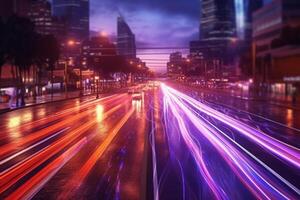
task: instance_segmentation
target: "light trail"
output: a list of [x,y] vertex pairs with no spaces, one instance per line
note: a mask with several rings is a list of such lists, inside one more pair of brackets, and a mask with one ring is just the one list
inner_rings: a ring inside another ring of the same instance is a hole
[[84,164],[76,174],[76,175],[73,179],[69,181],[69,184],[65,187],[69,189],[63,193],[62,193],[59,199],[67,199],[71,197],[74,191],[80,187],[83,183],[84,179],[85,180],[89,173],[97,162],[107,149],[120,130],[132,115],[136,109],[132,108],[128,111],[128,112],[116,125],[108,134],[108,135],[105,139],[98,147],[94,152]]
[[20,187],[7,197],[7,200],[22,199],[32,199],[35,195],[62,167],[75,155],[80,151],[83,146],[87,143],[86,138],[84,138],[70,148],[64,153],[57,158],[27,181]]
[[[0,161],[0,165],[2,165],[6,163],[20,155],[26,152],[27,152],[32,149],[43,143],[44,143],[53,138],[64,132],[69,129],[70,129],[70,127],[66,127],[68,128],[65,128],[42,140],[36,143],[35,144],[28,147],[27,148],[20,151],[12,155],[5,159]],[[1,173],[3,173],[2,171]]]
[[[190,97],[173,89],[168,87],[168,91],[182,99],[190,105],[196,109],[216,119],[233,128],[239,132],[259,145],[266,149],[300,169],[300,150],[295,147],[280,141],[268,135],[263,132],[253,128],[246,124],[230,117],[205,105]],[[165,87],[167,86],[162,86]]]
[[220,189],[215,182],[208,169],[203,159],[201,149],[199,149],[197,145],[194,141],[185,125],[183,118],[181,118],[176,105],[172,103],[171,97],[169,96],[168,96],[166,101],[170,106],[170,108],[175,116],[177,118],[181,134],[192,155],[197,163],[199,163],[198,168],[201,174],[204,178],[209,187],[210,188],[217,199],[227,199],[227,197],[223,195],[223,194]]
[[67,116],[74,113],[75,111],[79,111],[78,109],[82,110],[84,109],[88,109],[88,108],[93,106],[98,103],[104,103],[107,101],[111,101],[111,99],[120,98],[124,96],[125,96],[125,94],[115,95],[117,94],[105,97],[92,101],[87,101],[83,102],[78,106],[70,108],[68,108],[62,111],[57,112],[49,116],[36,120],[22,124],[18,124],[20,125],[18,127],[10,128],[3,130],[3,134],[5,133],[9,134],[11,132],[16,130],[16,128],[20,129],[20,131],[24,131],[28,129],[36,128],[36,127],[41,125],[42,124],[48,123]]
[[[28,159],[24,162],[20,162],[1,173],[0,194],[6,190],[27,174],[47,160],[58,153],[74,141],[82,136],[89,129],[97,124],[97,119],[94,119],[71,131],[63,137],[53,143],[45,148],[34,154]],[[127,102],[116,106],[103,114],[103,120],[110,116],[110,115],[123,107]]]
[[152,178],[154,194],[154,200],[159,200],[159,187],[157,173],[157,159],[156,152],[155,135],[155,126],[153,110],[151,110],[151,130],[149,138],[149,140],[151,148],[152,156],[152,162],[153,174]]
[[[186,126],[187,121],[191,121],[192,123],[203,136],[217,149],[219,153],[242,182],[256,198],[263,199],[271,199],[278,198],[291,199],[296,198],[291,190],[282,187],[282,183],[287,186],[299,195],[299,189],[292,185],[276,173],[264,165],[262,166],[271,172],[271,175],[265,173],[253,162],[247,158],[241,153],[230,143],[226,140],[228,136],[199,115],[192,109],[199,108],[195,106],[201,103],[179,92],[164,85],[162,85],[162,90],[167,103],[167,108],[171,110],[177,121],[183,138],[187,135],[194,139],[192,133],[189,132]],[[205,110],[201,109],[202,112],[213,117],[212,109],[205,107]],[[196,151],[190,148],[190,146],[194,141],[190,140],[187,144],[192,154],[195,154]],[[185,120],[179,111],[184,113],[188,120]],[[196,159],[197,163],[203,168],[203,163]],[[217,192],[224,190],[216,186],[214,187],[218,188]],[[274,144],[272,143],[266,143],[264,145]],[[286,144],[285,148],[290,148]],[[219,120],[218,115],[215,119]],[[238,145],[239,149],[242,145]],[[282,181],[280,185],[278,181]],[[293,147],[291,151],[295,150]],[[251,140],[255,142],[257,140]],[[205,182],[208,182],[207,178]]]
[[[23,146],[28,144],[33,143],[41,139],[54,132],[64,128],[68,124],[73,125],[75,121],[82,119],[83,119],[93,113],[94,113],[94,109],[89,109],[75,115],[72,115],[64,120],[58,122],[45,128],[32,133],[30,134],[31,135],[25,136],[21,139],[5,145],[0,146],[0,157],[1,157],[13,151],[14,150],[18,149]],[[115,98],[111,98],[101,103],[105,104],[108,104],[114,101],[120,97]],[[98,104],[96,102],[92,104],[94,105],[94,106]],[[52,121],[51,117],[48,119]],[[69,115],[71,114],[70,112]]]

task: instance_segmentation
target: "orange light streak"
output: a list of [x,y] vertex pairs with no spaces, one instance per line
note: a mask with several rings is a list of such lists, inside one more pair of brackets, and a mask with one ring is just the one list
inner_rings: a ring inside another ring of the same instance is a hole
[[[17,141],[14,143],[7,144],[0,147],[0,156],[2,156],[18,148],[19,147],[29,143],[32,143],[42,138],[55,131],[57,131],[62,128],[66,126],[66,124],[70,123],[74,123],[74,121],[81,119],[89,115],[95,111],[91,109],[89,109],[77,115],[73,115],[70,117],[53,125],[49,126],[48,127],[33,133],[29,135],[24,137],[19,141]],[[110,100],[105,101],[105,103],[109,103],[112,101],[114,101],[114,99],[110,99]]]
[[63,192],[63,197],[60,199],[65,199],[72,194],[73,190],[79,187],[87,176],[96,163],[103,154],[105,151],[109,146],[119,131],[121,129],[131,116],[134,112],[136,110],[132,107],[130,110],[117,124],[110,132],[103,142],[101,144],[94,152],[92,155],[82,167],[76,175],[73,180],[70,181],[70,186],[65,188],[71,188],[68,192],[64,193]]
[[56,169],[61,167],[77,153],[86,143],[86,138],[84,138],[74,145],[48,165],[40,171],[34,176],[29,179],[29,180],[7,197],[7,200],[20,199],[30,199],[39,189],[42,185],[40,184],[51,177],[49,177],[59,169]]
[[[22,163],[17,165],[9,170],[3,174],[3,173],[0,174],[1,176],[0,189],[0,193],[4,192],[6,190],[31,171],[53,156],[73,142],[74,140],[78,138],[85,132],[97,123],[97,119],[95,119],[83,124],[83,125],[78,128],[74,130],[70,131],[70,133],[59,140],[55,142],[50,146],[44,149],[36,155],[30,159],[29,159]],[[103,114],[103,120],[110,116],[110,115],[118,110],[124,106],[124,104],[120,104]]]

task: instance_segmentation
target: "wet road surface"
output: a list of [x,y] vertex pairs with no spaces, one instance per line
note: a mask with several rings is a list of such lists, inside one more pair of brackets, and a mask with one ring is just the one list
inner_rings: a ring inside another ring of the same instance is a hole
[[130,94],[124,93],[109,94],[98,99],[90,97],[26,108],[1,115],[0,158],[1,181],[0,186],[1,198],[15,199],[160,199],[296,199],[300,197],[300,178],[299,174],[300,164],[300,133],[294,110],[288,121],[280,112],[285,108],[275,108],[270,105],[264,105],[264,109],[254,112],[256,108],[250,101],[247,109],[243,103],[238,104],[229,98],[221,98],[208,93],[201,93],[185,88],[173,89],[163,84],[160,88],[143,91],[141,99],[134,100]]

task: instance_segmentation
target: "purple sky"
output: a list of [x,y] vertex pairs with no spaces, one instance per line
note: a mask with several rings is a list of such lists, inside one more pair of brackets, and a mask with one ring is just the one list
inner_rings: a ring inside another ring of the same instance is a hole
[[[91,30],[98,32],[104,31],[113,36],[116,34],[116,19],[120,12],[121,13],[133,31],[135,33],[138,47],[169,46],[188,46],[188,41],[198,38],[200,4],[199,0],[91,0]],[[165,70],[165,64],[170,51],[158,50],[155,52],[164,53],[166,55],[156,55],[155,58],[161,60],[146,60],[149,67],[153,67],[157,71]],[[139,55],[145,59],[151,59],[154,57],[152,56]]]

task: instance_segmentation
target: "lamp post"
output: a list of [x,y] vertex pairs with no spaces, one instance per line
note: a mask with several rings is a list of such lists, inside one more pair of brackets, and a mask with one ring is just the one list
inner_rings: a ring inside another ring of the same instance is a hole
[[[68,87],[67,89],[68,85],[67,87],[68,83],[68,64],[69,60],[68,56],[65,57],[67,57],[65,61],[64,71],[64,75],[65,89],[65,97],[68,98]],[[75,45],[75,41],[70,39],[70,40],[67,41],[67,46],[69,47],[73,47]]]
[[82,66],[87,64],[86,63],[85,61],[81,63],[80,66],[80,94],[79,94],[81,98],[83,95],[83,90],[82,75]]
[[97,92],[96,99],[100,98],[99,97],[99,76],[95,76],[96,84],[97,88]]
[[[82,76],[82,65],[86,65],[80,62],[79,63],[79,71],[80,87],[79,85],[80,89],[79,95],[80,97],[83,96],[83,91]],[[75,45],[80,45],[81,43],[81,42],[70,39],[70,40],[67,41],[67,45],[69,48],[73,48],[72,50],[72,54],[74,54],[74,51],[77,51],[77,49],[75,49],[79,47],[77,47],[75,48]],[[77,61],[76,63],[78,63]]]
[[65,97],[68,98],[68,94],[67,83],[67,65],[68,65],[67,61],[65,61],[64,72],[64,76],[65,90]]

